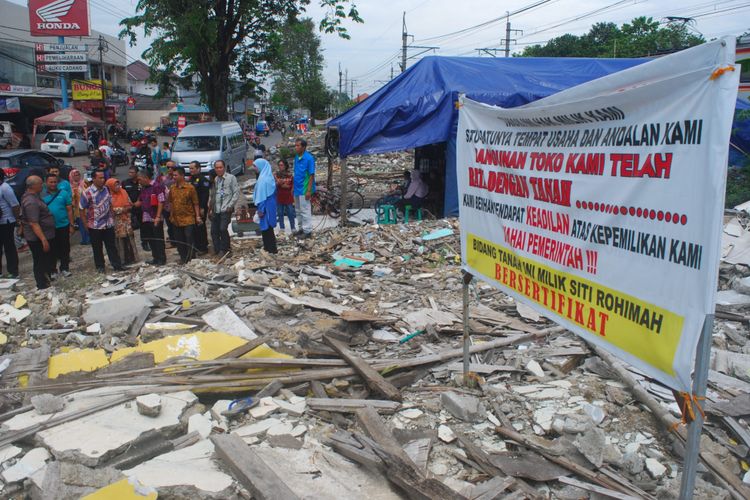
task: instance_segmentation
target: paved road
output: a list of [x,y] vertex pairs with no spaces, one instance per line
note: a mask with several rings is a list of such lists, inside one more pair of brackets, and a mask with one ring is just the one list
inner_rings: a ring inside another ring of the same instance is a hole
[[[90,164],[88,155],[79,155],[72,158],[64,158],[66,163],[83,171],[87,169]],[[262,137],[261,141],[267,148],[270,152],[271,147],[277,146],[283,139],[280,132],[272,132],[269,137]],[[124,180],[128,178],[128,172],[129,164],[127,165],[122,165],[117,168],[116,177],[121,180]],[[165,142],[171,142],[171,137],[158,137],[159,144],[163,144]],[[253,157],[254,148],[251,145],[248,154],[249,159]],[[129,144],[127,148],[129,151]]]

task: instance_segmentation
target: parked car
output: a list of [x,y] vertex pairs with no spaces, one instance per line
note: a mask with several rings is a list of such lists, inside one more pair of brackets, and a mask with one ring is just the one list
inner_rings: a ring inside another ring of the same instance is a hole
[[4,170],[5,176],[5,180],[13,189],[19,201],[25,190],[25,184],[26,178],[30,175],[35,175],[44,176],[49,168],[53,166],[60,167],[62,178],[67,179],[72,167],[65,164],[63,160],[41,151],[26,149],[17,149],[13,150],[0,150],[0,167]]
[[66,130],[50,130],[45,136],[41,144],[41,151],[53,154],[64,154],[70,157],[80,154],[87,154],[91,148],[88,142],[81,132]]
[[263,120],[259,120],[256,124],[255,130],[257,135],[269,136],[270,132],[270,130],[269,126],[267,122]]
[[229,172],[238,175],[244,174],[248,147],[241,128],[236,122],[209,122],[187,125],[174,141],[171,159],[179,165],[187,169],[191,160],[200,162],[202,172],[207,173],[213,170],[214,163],[218,160],[223,160]]

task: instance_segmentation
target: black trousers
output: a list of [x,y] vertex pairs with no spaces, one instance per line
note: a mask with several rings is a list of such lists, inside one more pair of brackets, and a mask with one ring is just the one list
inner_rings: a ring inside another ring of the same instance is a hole
[[54,239],[48,240],[51,249],[47,252],[44,251],[41,241],[27,241],[32,255],[33,263],[33,271],[36,283],[38,289],[47,289],[50,285],[50,276],[53,270],[53,262],[52,251]]
[[277,243],[275,235],[274,228],[271,227],[261,232],[263,243],[263,247],[265,251],[273,254],[277,253]]
[[184,264],[188,262],[193,258],[194,252],[194,240],[196,225],[179,226],[173,224],[174,235],[177,248],[182,263]]
[[164,239],[163,223],[156,225],[152,222],[143,222],[141,226],[141,239],[149,245],[154,262],[158,264],[166,264],[167,260]]
[[105,229],[89,229],[94,259],[95,266],[97,270],[105,270],[105,265],[103,248],[105,246],[110,263],[115,270],[121,269],[122,265],[116,244],[114,227]]
[[230,238],[228,230],[228,227],[231,220],[231,212],[221,212],[219,213],[214,213],[212,218],[211,233],[214,251],[217,255],[223,255],[231,250]]
[[53,260],[52,267],[53,271],[57,271],[57,266],[59,261],[59,272],[69,271],[70,257],[70,234],[69,230],[70,226],[66,226],[65,228],[56,228],[54,243],[50,243],[52,247],[52,254]]
[[0,274],[2,271],[2,256],[5,255],[8,273],[15,276],[19,274],[17,250],[15,244],[15,223],[9,223],[5,224],[0,224]]
[[170,216],[171,218],[171,213],[165,210],[162,215],[163,215],[163,220],[167,227],[167,238],[170,245],[174,245],[176,240],[175,233],[175,225],[171,223]]
[[204,220],[203,224],[197,225],[195,227],[195,238],[194,236],[195,247],[198,252],[207,252],[208,250],[207,222]]

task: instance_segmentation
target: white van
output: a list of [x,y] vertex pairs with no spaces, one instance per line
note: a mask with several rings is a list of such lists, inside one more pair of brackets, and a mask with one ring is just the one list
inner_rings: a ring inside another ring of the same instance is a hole
[[198,161],[201,166],[201,172],[207,173],[213,170],[214,163],[218,160],[223,160],[227,167],[227,171],[236,175],[242,175],[245,171],[245,163],[248,147],[241,128],[237,122],[212,122],[193,124],[187,126],[179,133],[174,142],[172,149],[171,159],[187,170],[191,161]]

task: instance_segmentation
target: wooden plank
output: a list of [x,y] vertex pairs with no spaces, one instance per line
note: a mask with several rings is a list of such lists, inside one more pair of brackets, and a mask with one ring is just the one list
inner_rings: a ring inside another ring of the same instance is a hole
[[427,477],[408,455],[400,445],[379,415],[371,408],[365,408],[357,411],[357,419],[359,424],[379,447],[374,452],[380,456],[386,468],[386,474],[389,480],[402,487],[411,499],[425,500],[438,498],[442,500],[457,500],[465,498],[437,479]]
[[605,488],[592,484],[584,482],[571,478],[563,476],[558,479],[559,482],[602,495],[620,500],[638,500],[638,497],[636,497]]
[[623,486],[615,482],[604,475],[592,471],[564,457],[554,455],[546,448],[534,441],[512,429],[500,426],[495,428],[495,431],[506,438],[514,441],[540,454],[548,460],[581,476],[588,480],[606,488],[619,491],[621,493],[628,493]]
[[307,398],[307,404],[311,409],[335,412],[352,413],[364,408],[371,408],[378,411],[389,412],[395,412],[401,405],[397,402],[382,400],[356,399],[326,398]]
[[[323,418],[327,418],[340,428],[345,429],[349,426],[349,420],[338,413],[332,413],[325,411],[321,417]],[[323,385],[320,381],[310,381],[310,387],[314,397],[321,399],[328,399],[329,397]]]
[[370,388],[377,393],[381,394],[387,398],[396,401],[402,401],[403,399],[400,391],[386,380],[374,369],[365,361],[348,348],[344,343],[327,335],[323,337],[323,342],[336,351],[345,361],[351,365],[354,369],[365,381]]
[[509,477],[503,478],[498,476],[476,485],[471,492],[471,500],[495,500],[499,499],[503,492],[510,488],[514,483],[514,478]]
[[240,483],[251,492],[254,498],[261,500],[291,500],[299,498],[259,456],[235,433],[227,435],[212,435],[211,440],[214,444],[217,456],[221,459]]
[[270,339],[266,336],[262,336],[255,339],[249,341],[244,344],[225,353],[221,355],[216,358],[217,360],[228,359],[233,359],[238,358],[267,342]]

